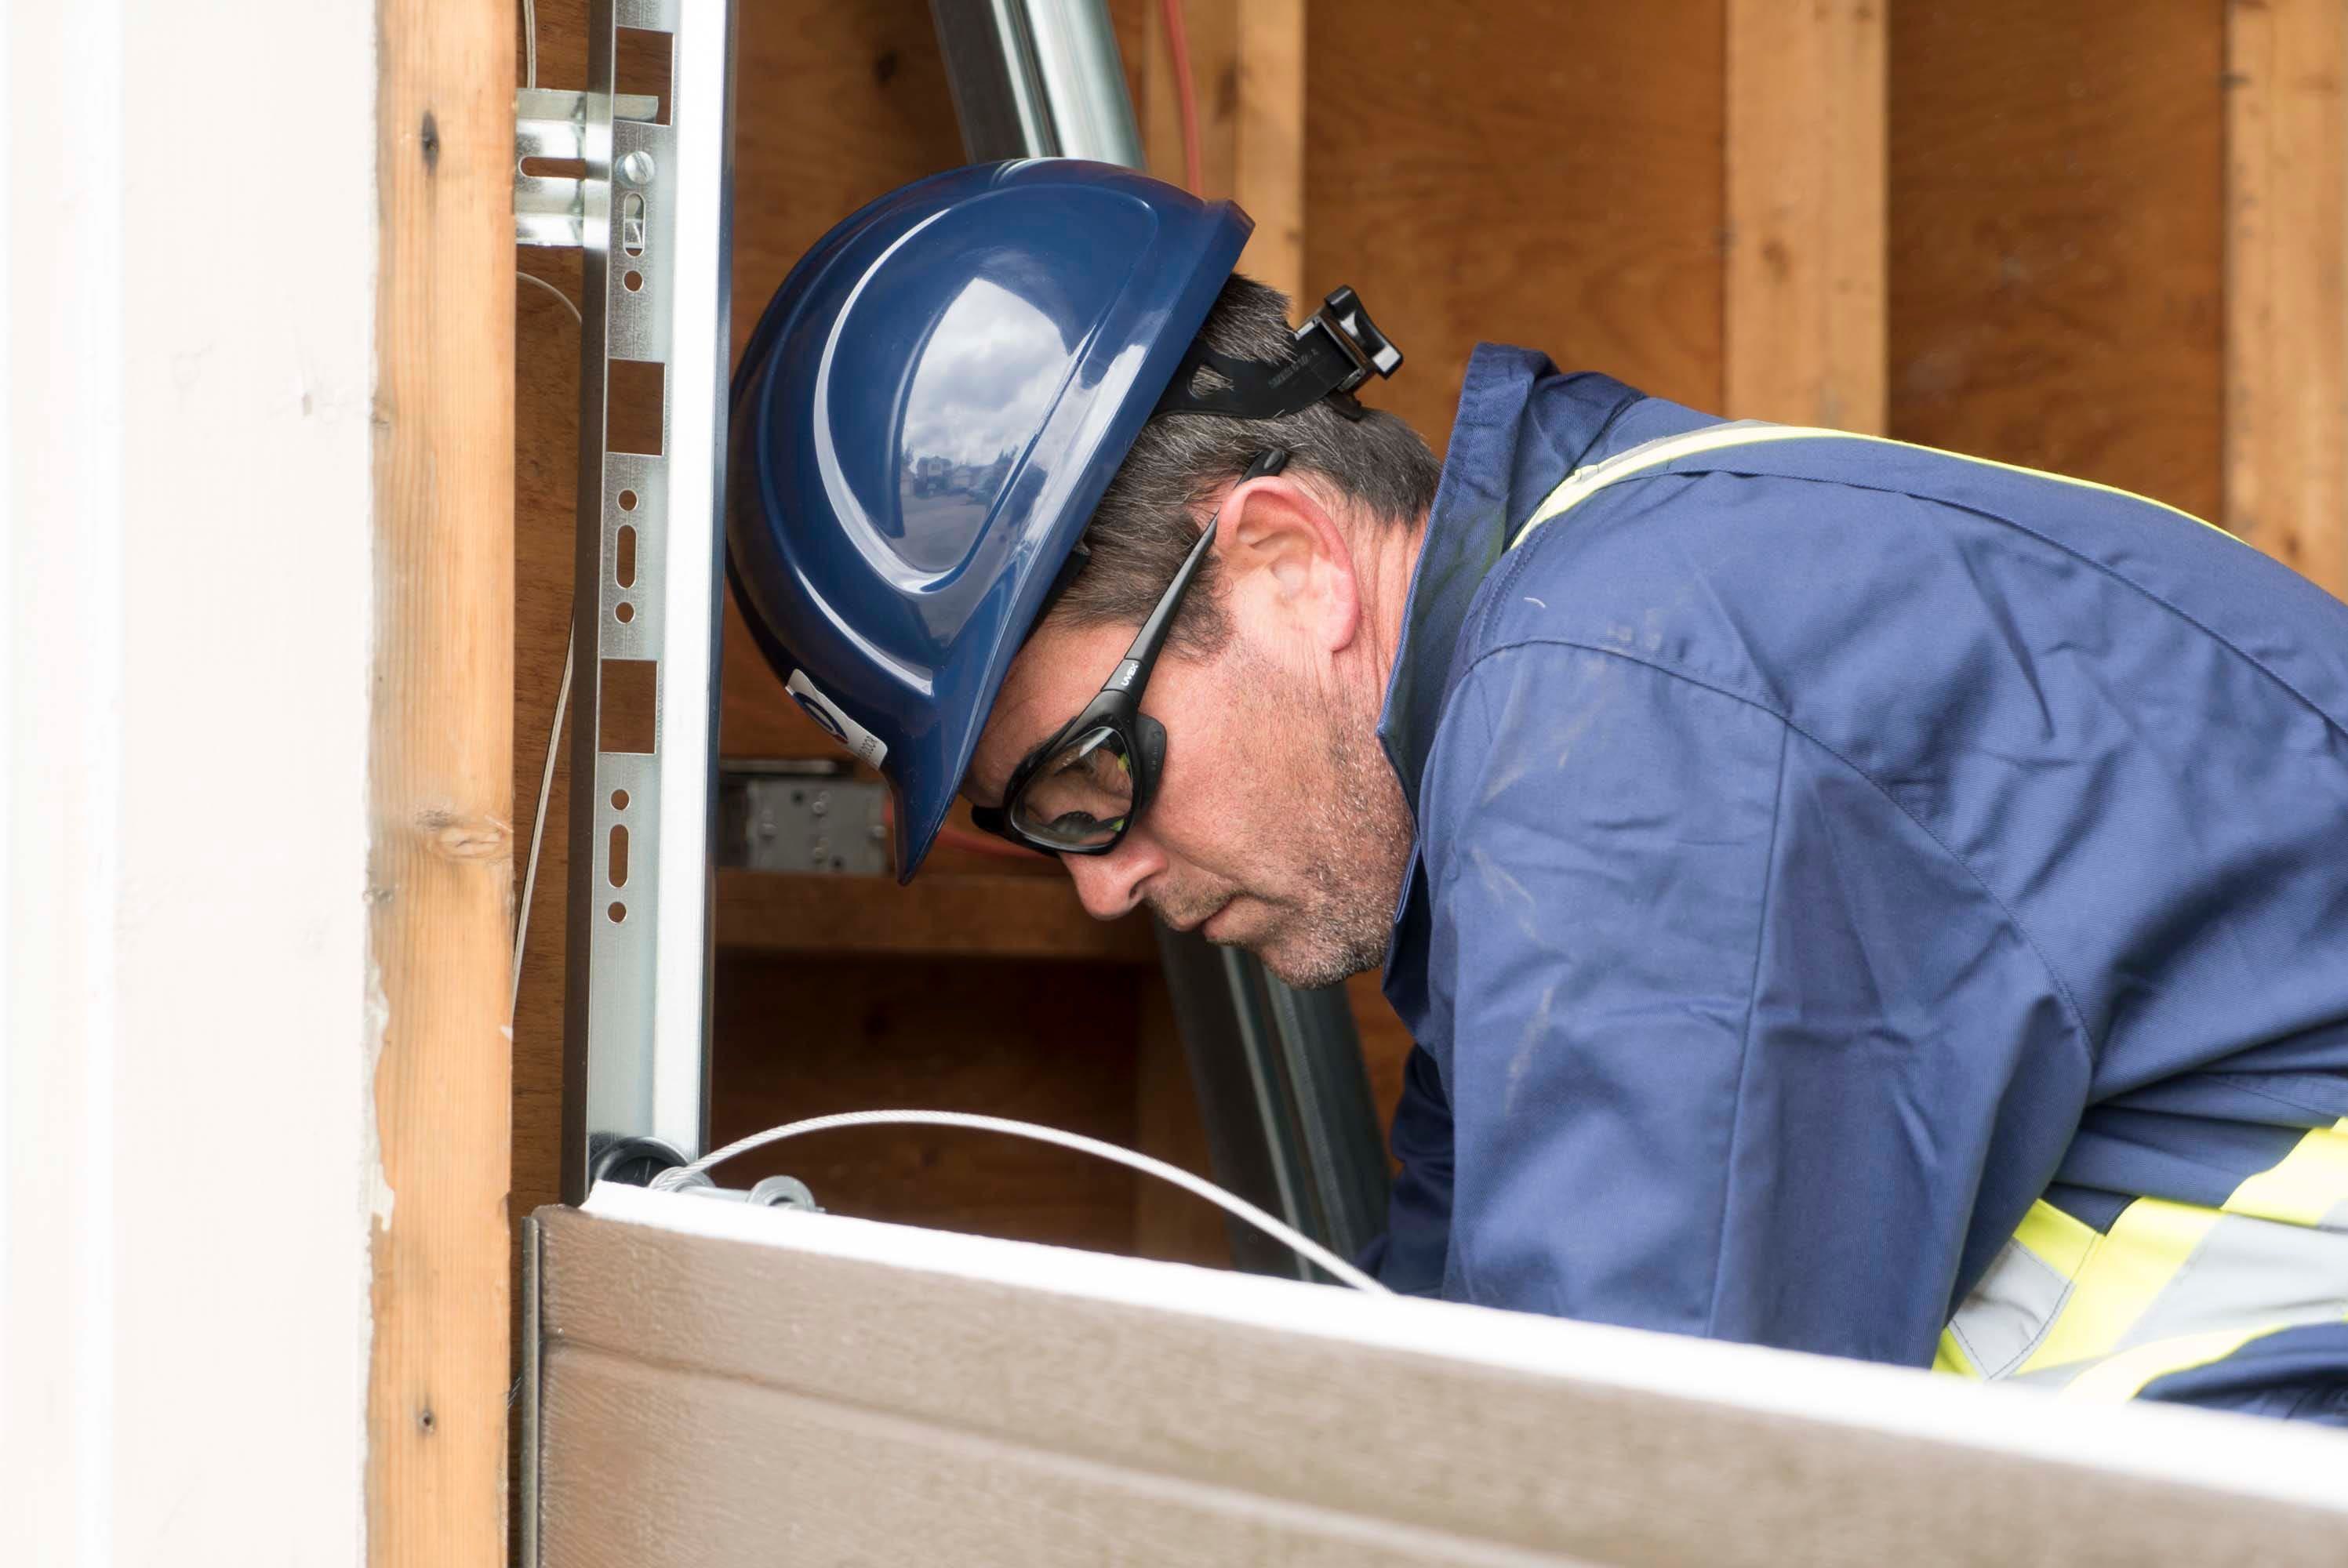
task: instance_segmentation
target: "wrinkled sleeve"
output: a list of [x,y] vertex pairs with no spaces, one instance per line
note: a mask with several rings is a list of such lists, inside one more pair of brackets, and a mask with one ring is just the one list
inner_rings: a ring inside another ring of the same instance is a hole
[[2037,953],[1967,869],[1873,782],[1764,707],[1616,651],[1546,642],[1488,653],[1463,677],[1433,747],[1422,796],[1422,845],[1434,917],[1427,985],[1441,1038],[1427,1042],[1451,1115],[1447,1295],[1562,1316],[1918,1365],[1928,1363],[1952,1303],[2054,1172],[2085,1100],[2087,1060]]

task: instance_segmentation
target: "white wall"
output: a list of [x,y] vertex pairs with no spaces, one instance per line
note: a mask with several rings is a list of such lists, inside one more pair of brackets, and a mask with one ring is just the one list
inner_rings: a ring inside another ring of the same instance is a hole
[[374,266],[374,6],[310,0],[27,0],[0,5],[0,1554],[10,1563],[335,1563],[363,1560],[369,1164],[365,898]]

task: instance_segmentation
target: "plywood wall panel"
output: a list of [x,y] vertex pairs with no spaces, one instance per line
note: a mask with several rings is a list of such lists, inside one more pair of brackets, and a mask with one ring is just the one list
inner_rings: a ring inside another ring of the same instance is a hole
[[1890,8],[1890,413],[1892,436],[2111,483],[2214,518],[2219,497],[2224,8],[2217,4],[2147,5],[2129,0],[2079,0],[2055,6],[2019,0],[1904,0]]
[[2348,117],[2343,117],[2342,81],[2348,73],[2348,21],[2338,0],[2237,0],[2229,5],[2225,526],[2337,595],[2348,596],[2348,296],[2343,293],[2348,243],[2343,200],[2348,198]]
[[[971,1112],[1031,1121],[1129,1146],[1136,1137],[1135,1033],[1148,969],[1132,965],[888,958],[789,958],[727,953],[716,971],[712,1136],[716,1144],[800,1117],[888,1107]],[[739,1187],[770,1173],[798,1175],[827,1207],[862,1217],[1119,1252],[1131,1248],[1138,1178],[1124,1167],[1047,1145],[978,1132],[877,1127],[827,1133],[747,1154],[720,1169],[723,1182]]]
[[1724,13],[1720,0],[1666,0],[1634,7],[1598,0],[1487,7],[1426,5],[1413,0],[1324,0],[1310,8],[1307,35],[1305,273],[1313,294],[1350,282],[1410,358],[1403,372],[1369,396],[1411,421],[1442,450],[1470,348],[1480,339],[1541,347],[1564,366],[1603,370],[1660,395],[1710,408],[1721,397]]

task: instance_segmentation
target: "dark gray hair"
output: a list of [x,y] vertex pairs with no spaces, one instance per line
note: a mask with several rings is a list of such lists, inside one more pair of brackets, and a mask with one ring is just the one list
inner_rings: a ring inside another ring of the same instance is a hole
[[[1294,415],[1262,421],[1199,414],[1157,415],[1141,430],[1093,514],[1083,539],[1091,556],[1051,612],[1079,627],[1138,624],[1148,616],[1198,538],[1203,520],[1194,515],[1218,490],[1236,480],[1257,454],[1275,446],[1290,451],[1289,474],[1320,481],[1376,522],[1400,529],[1414,525],[1432,503],[1441,469],[1424,440],[1399,417],[1377,410],[1352,421],[1324,399]],[[1227,356],[1279,364],[1291,357],[1287,299],[1279,291],[1236,273],[1228,280],[1198,335],[1209,347]],[[1190,653],[1211,654],[1229,638],[1230,625],[1211,555],[1187,595],[1169,640]],[[1200,386],[1222,379],[1201,368]]]

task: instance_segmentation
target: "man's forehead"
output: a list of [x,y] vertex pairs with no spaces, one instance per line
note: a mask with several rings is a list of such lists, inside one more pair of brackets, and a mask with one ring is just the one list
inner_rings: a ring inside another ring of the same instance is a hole
[[986,722],[963,785],[963,792],[983,804],[994,801],[1020,761],[1038,741],[1049,722],[1036,715],[1041,703],[1032,692],[1025,696],[1013,696],[1007,693],[1000,699]]

